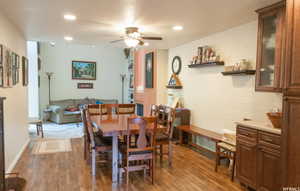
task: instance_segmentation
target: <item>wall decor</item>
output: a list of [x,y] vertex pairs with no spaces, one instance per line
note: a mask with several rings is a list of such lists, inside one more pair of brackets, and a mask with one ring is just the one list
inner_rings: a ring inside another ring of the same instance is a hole
[[93,89],[93,83],[78,83],[77,86],[78,89]]
[[23,86],[27,86],[28,84],[28,60],[27,58],[23,56],[22,59],[22,80]]
[[134,87],[134,83],[133,74],[130,75],[129,88],[133,88]]
[[8,48],[7,49],[4,45],[2,48],[3,48],[3,63],[2,61],[3,69],[3,87],[7,87],[6,88],[12,87],[12,64],[11,53]]
[[12,71],[12,84],[15,85],[19,83],[19,67],[20,65],[19,61],[19,57],[16,53],[12,52],[11,54],[11,58],[12,64],[11,63]]
[[225,64],[223,63],[225,62],[221,61],[220,56],[216,54],[216,52],[212,47],[208,46],[204,46],[202,47],[198,47],[197,56],[193,56],[193,57],[189,65],[187,66],[190,68],[192,68],[204,66],[223,65]]
[[0,87],[3,87],[4,83],[3,78],[3,71],[4,73],[3,68],[3,45],[0,44]]
[[154,53],[152,52],[145,54],[145,87],[148,88],[153,88],[153,57]]
[[41,64],[41,60],[42,59],[38,58],[38,70],[39,72],[41,70],[41,66],[42,62]]
[[182,65],[181,58],[179,56],[175,56],[172,61],[172,72],[177,75],[180,73]]
[[96,62],[86,61],[72,61],[72,79],[83,80],[96,80]]

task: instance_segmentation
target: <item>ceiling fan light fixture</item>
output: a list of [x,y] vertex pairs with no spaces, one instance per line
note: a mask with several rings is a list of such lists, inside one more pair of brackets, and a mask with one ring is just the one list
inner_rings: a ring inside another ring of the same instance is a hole
[[124,40],[126,45],[129,47],[135,47],[139,44],[139,40],[134,38],[127,38]]

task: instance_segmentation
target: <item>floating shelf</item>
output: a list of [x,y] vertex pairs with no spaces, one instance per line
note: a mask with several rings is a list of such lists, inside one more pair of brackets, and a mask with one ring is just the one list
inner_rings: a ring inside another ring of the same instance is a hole
[[224,65],[224,62],[223,61],[220,61],[216,62],[208,62],[196,64],[191,64],[187,66],[190,68],[205,67],[206,66],[219,66]]
[[169,89],[182,89],[184,87],[180,86],[176,86],[169,85],[165,86]]
[[256,72],[256,70],[242,70],[240,71],[234,71],[222,72],[223,75],[254,75]]

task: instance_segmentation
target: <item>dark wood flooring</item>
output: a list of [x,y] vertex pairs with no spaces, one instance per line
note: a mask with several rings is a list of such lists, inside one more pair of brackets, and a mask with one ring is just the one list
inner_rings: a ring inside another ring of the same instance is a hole
[[135,172],[130,175],[131,181],[127,189],[125,183],[112,184],[111,179],[111,164],[99,164],[97,171],[97,177],[93,179],[90,172],[90,167],[83,159],[82,139],[72,139],[72,152],[50,154],[44,155],[32,155],[31,150],[34,143],[33,140],[23,154],[20,160],[15,167],[14,172],[19,172],[21,177],[27,179],[26,191],[80,191],[95,190],[99,191],[118,190],[124,190],[128,189],[133,191],[164,191],[168,190],[181,191],[240,191],[244,189],[237,183],[233,183],[230,181],[228,169],[222,166],[217,174],[214,171],[214,161],[189,148],[182,146],[174,145],[174,153],[173,168],[169,168],[167,164],[167,160],[161,164],[157,159],[156,168],[155,184],[153,186],[148,180],[144,181],[142,173]]

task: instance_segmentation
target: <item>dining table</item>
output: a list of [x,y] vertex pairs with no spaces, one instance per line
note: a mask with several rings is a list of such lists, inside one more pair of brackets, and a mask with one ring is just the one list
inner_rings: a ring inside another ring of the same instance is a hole
[[[120,170],[118,166],[118,157],[119,153],[118,148],[119,148],[118,143],[118,137],[120,136],[127,135],[127,126],[128,118],[136,117],[140,117],[136,115],[122,114],[124,115],[111,114],[113,115],[97,115],[91,116],[91,120],[94,126],[100,131],[101,131],[102,136],[107,137],[112,137],[112,182],[114,183],[118,181],[118,177],[120,172]],[[167,127],[158,125],[157,130],[158,132],[166,130],[166,128]],[[139,126],[134,126],[136,127],[130,127],[130,130],[136,131],[138,133]],[[152,126],[147,127],[152,129]]]

